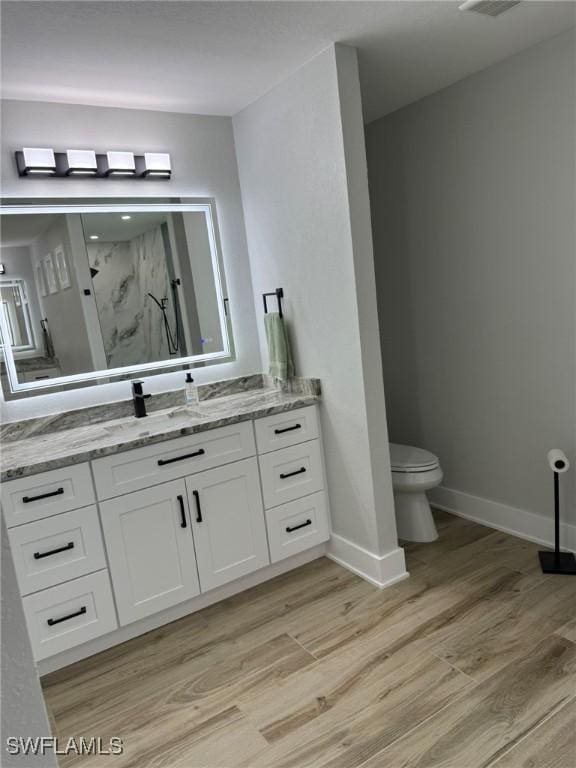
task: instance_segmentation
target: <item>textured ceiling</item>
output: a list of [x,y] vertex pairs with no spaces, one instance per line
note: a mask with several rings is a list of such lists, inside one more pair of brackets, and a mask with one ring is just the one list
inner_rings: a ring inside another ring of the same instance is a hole
[[5,0],[1,3],[2,63],[2,97],[206,114],[232,115],[249,104],[334,41],[358,46],[365,116],[368,122],[575,25],[575,3],[526,1],[496,19],[458,10],[458,3],[447,0],[371,2],[227,2],[115,1],[37,2]]

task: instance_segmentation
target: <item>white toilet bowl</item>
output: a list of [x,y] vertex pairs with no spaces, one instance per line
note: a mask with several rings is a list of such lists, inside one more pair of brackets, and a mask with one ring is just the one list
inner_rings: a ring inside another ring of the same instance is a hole
[[439,538],[427,497],[425,492],[439,485],[443,477],[438,458],[433,454],[423,449],[397,444],[390,444],[391,464],[398,537],[406,541],[429,542]]

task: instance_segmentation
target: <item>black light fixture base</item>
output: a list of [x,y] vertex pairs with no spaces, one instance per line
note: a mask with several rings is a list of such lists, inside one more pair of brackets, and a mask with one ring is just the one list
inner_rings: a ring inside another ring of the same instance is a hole
[[541,568],[543,573],[553,574],[576,575],[576,559],[573,553],[569,552],[539,551],[539,557]]

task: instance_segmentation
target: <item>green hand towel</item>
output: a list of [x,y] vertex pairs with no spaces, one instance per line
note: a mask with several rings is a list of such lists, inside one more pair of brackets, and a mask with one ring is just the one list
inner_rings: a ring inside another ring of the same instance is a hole
[[286,380],[294,376],[294,365],[290,345],[283,318],[277,313],[267,313],[265,316],[265,326],[269,356],[269,373],[272,377],[283,380]]

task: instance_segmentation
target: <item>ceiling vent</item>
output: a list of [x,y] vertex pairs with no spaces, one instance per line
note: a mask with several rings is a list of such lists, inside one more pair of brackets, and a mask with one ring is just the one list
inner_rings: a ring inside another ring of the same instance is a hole
[[468,0],[459,6],[459,10],[465,11],[469,11],[493,17],[499,16],[513,7],[519,4],[522,0]]

